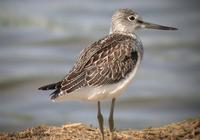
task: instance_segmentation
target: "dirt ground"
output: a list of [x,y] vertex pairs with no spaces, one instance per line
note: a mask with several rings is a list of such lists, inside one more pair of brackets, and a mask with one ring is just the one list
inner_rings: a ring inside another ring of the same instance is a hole
[[[80,123],[75,123],[77,124],[69,124],[61,126],[54,126],[42,125],[37,127],[31,128],[29,128],[20,132],[10,133],[0,133],[0,140],[34,140],[100,140],[100,134],[99,129],[88,126]],[[200,118],[196,119],[193,119],[187,120],[180,122],[171,124],[158,128],[149,128],[141,130],[134,130],[130,129],[124,130],[116,130],[115,135],[115,140],[200,140]],[[105,131],[105,140],[109,139],[109,132],[107,128]]]

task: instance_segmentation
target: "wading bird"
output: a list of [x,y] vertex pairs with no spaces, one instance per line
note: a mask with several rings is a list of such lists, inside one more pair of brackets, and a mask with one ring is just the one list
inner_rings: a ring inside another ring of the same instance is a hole
[[142,59],[143,55],[143,46],[138,36],[134,32],[139,29],[145,28],[146,29],[173,30],[177,30],[176,28],[163,26],[146,22],[135,12],[129,9],[118,9],[112,17],[112,21],[111,25],[110,34],[99,40],[95,42],[88,47],[83,50],[78,58],[75,63],[73,67],[68,73],[61,81],[41,87],[40,86],[39,90],[55,90],[50,96],[52,100],[63,100],[78,99],[88,101],[96,101],[98,109],[97,114],[102,140],[104,140],[104,134],[103,117],[101,113],[100,101],[107,99],[111,99],[112,100],[109,118],[110,139],[113,140],[114,136],[114,123],[113,116],[115,101],[118,96],[122,94],[129,84],[134,77]]

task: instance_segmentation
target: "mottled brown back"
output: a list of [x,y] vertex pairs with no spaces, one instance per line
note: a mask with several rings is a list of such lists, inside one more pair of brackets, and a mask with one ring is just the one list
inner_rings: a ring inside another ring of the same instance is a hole
[[99,86],[107,84],[112,84],[117,82],[123,79],[133,70],[135,66],[139,56],[138,52],[138,48],[136,46],[139,42],[131,36],[127,35],[119,34],[115,33],[108,36],[94,43],[90,46],[86,48],[82,51],[73,68],[72,69],[62,82],[59,94],[51,96],[54,98],[61,95],[61,90],[63,94],[69,94],[71,92],[86,86]]

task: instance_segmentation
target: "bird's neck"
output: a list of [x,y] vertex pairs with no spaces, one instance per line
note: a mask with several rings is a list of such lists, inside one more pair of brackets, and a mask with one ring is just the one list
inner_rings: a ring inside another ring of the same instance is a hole
[[134,29],[129,27],[130,26],[124,26],[126,25],[119,23],[121,22],[112,22],[111,25],[110,30],[110,34],[115,33],[127,35],[131,35],[131,37],[134,33]]
[[135,40],[137,38],[136,34],[128,32],[118,31],[113,31],[111,27],[109,34],[118,34],[130,36],[134,38]]
[[132,32],[128,32],[125,28],[119,27],[121,28],[116,28],[116,26],[111,26],[109,34],[116,34],[114,33],[119,34],[131,36],[134,38],[136,38],[136,35]]

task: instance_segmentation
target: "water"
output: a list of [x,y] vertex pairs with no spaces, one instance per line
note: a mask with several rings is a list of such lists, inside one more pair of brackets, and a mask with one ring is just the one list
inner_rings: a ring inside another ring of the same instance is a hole
[[[117,99],[115,114],[116,126],[118,129],[129,128],[143,128],[151,126],[159,126],[184,119],[195,117],[199,117],[200,113],[200,96],[199,92],[200,74],[200,43],[199,39],[200,29],[199,2],[196,0],[189,1],[175,0],[152,0],[150,4],[143,1],[109,1],[85,0],[83,4],[80,0],[69,1],[61,0],[56,1],[50,0],[37,1],[33,0],[24,0],[18,1],[10,0],[0,1],[0,131],[15,131],[41,124],[60,124],[74,122],[80,122],[93,125],[98,126],[96,118],[96,103],[88,103],[76,101],[71,101],[60,103],[53,103],[48,98],[49,92],[40,93],[37,89],[39,86],[62,79],[66,73],[71,67],[75,59],[81,50],[96,40],[107,34],[109,30],[110,19],[114,10],[118,8],[127,7],[137,10],[146,21],[177,27],[180,31],[139,31],[138,34],[141,38],[145,48],[145,52],[141,67],[135,79],[124,95]],[[110,104],[107,100],[102,106],[105,120],[108,116]]]

